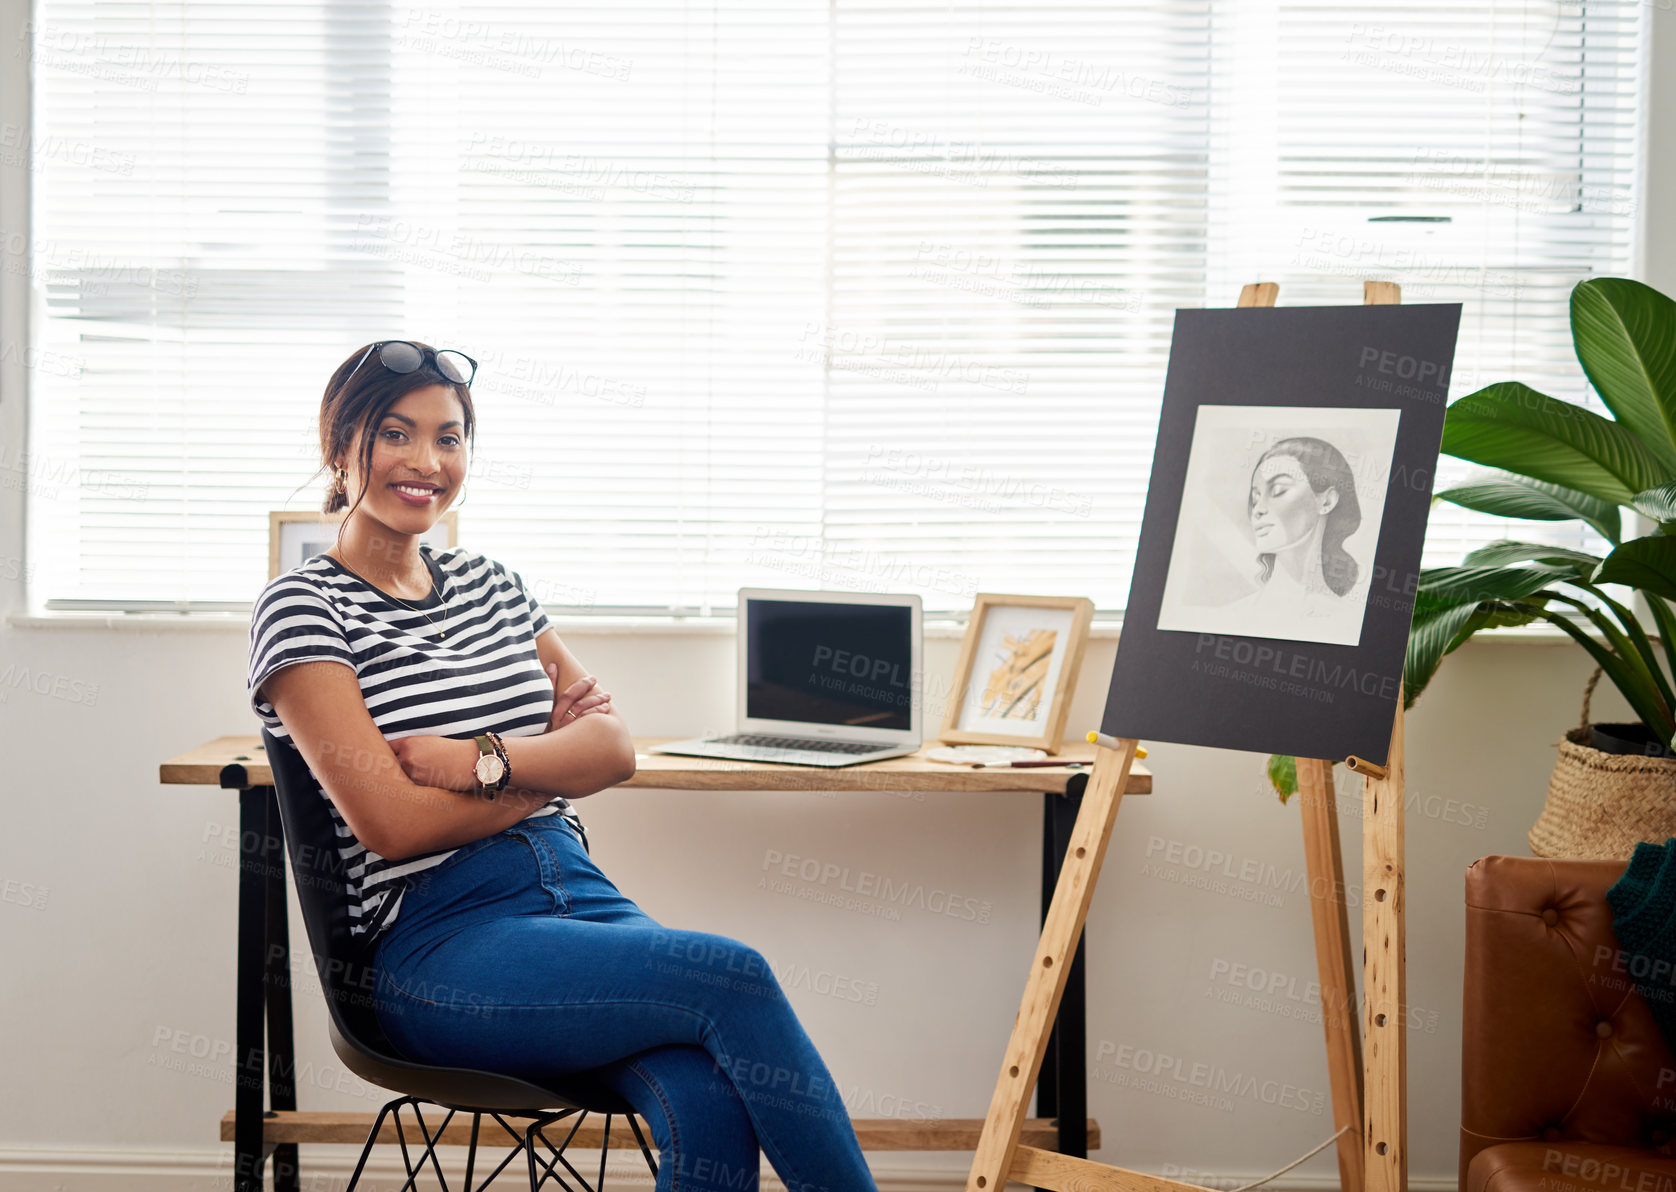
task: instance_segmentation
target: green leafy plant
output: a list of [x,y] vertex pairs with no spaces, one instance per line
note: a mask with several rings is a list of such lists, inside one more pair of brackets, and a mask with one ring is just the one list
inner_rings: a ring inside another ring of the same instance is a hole
[[[1611,547],[1603,556],[1539,543],[1501,540],[1467,554],[1461,565],[1421,571],[1404,669],[1404,707],[1418,699],[1445,657],[1480,630],[1546,621],[1569,635],[1591,655],[1648,729],[1663,743],[1676,736],[1676,695],[1670,678],[1676,671],[1676,537],[1676,300],[1632,279],[1600,278],[1580,281],[1570,296],[1573,347],[1584,372],[1612,418],[1540,393],[1516,381],[1492,384],[1455,402],[1446,412],[1441,451],[1497,470],[1472,482],[1439,492],[1434,499],[1509,518],[1546,521],[1577,520],[1594,528]],[[1627,586],[1643,597],[1661,645],[1657,648],[1635,612],[1603,591],[1604,584]],[[1650,534],[1624,541],[1624,510],[1637,512],[1656,525]],[[1270,777],[1283,802],[1297,788],[1271,758]]]

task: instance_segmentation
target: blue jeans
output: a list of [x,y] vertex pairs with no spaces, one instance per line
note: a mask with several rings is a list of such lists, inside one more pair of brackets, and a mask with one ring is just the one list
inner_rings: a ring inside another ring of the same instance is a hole
[[623,895],[592,861],[574,830],[556,815],[523,822],[459,849],[439,865],[418,873],[374,955],[376,1013],[392,1044],[414,1061],[480,1068],[540,1082],[583,1072],[615,1091],[646,1121],[660,1151],[657,1192],[757,1189],[761,1150],[791,1192],[877,1192],[840,1094],[761,953],[724,935],[664,928]]

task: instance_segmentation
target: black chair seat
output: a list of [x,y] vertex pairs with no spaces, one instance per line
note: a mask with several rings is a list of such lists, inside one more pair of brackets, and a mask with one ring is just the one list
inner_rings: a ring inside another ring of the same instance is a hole
[[604,1113],[633,1114],[633,1106],[609,1089],[601,1087],[561,1089],[546,1087],[515,1077],[474,1069],[425,1065],[377,1052],[345,1036],[333,1015],[327,1025],[333,1049],[347,1068],[370,1083],[448,1107],[471,1112],[582,1109]]

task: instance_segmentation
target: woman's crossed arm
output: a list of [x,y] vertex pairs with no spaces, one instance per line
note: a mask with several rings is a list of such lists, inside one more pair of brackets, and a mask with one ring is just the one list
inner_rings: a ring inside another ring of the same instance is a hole
[[[636,771],[633,742],[625,723],[612,707],[610,694],[593,690],[595,681],[561,642],[555,630],[549,629],[535,640],[540,658],[555,686],[555,701],[547,728],[542,735],[502,738],[511,768],[511,782],[501,798],[518,791],[541,798],[531,809],[555,795],[576,800],[628,780]],[[415,781],[460,791],[475,790],[474,766],[480,753],[473,741],[434,736],[412,736],[390,742],[407,776]]]
[[539,736],[504,738],[513,781],[493,802],[474,796],[477,749],[473,741],[422,735],[387,741],[371,718],[352,668],[333,661],[303,661],[268,677],[262,688],[304,758],[356,837],[375,853],[394,861],[479,840],[521,821],[556,794],[575,800],[627,780],[635,772],[633,744],[626,725],[610,706],[610,696],[592,692],[593,682],[551,629],[536,640],[539,654],[555,682],[556,699],[548,730]]

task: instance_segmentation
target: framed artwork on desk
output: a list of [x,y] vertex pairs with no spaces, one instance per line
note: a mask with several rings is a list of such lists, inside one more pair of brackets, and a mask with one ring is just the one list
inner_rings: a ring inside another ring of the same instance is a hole
[[[345,512],[326,513],[317,511],[269,511],[270,539],[270,580],[298,566],[315,555],[322,554],[334,544]],[[421,538],[438,550],[458,545],[458,510],[449,510]]]
[[1093,602],[1086,597],[978,594],[966,629],[939,739],[946,744],[999,744],[1041,749],[1051,754],[1058,750],[1093,614]]

